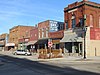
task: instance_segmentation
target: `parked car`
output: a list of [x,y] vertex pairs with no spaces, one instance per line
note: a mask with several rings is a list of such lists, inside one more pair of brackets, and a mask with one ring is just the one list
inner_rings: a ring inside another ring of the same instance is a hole
[[27,50],[17,50],[12,53],[15,55],[31,55],[31,53]]

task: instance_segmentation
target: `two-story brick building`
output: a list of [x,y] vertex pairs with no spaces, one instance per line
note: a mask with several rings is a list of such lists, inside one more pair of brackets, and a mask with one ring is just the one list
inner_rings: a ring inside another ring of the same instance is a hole
[[[65,26],[64,36],[62,40],[60,41],[64,43],[64,49],[65,53],[72,54],[72,55],[78,53],[78,55],[82,55],[82,57],[85,53],[87,57],[88,56],[100,56],[100,46],[99,48],[100,42],[100,30],[99,32],[100,28],[100,4],[88,1],[89,0],[84,0],[82,1],[73,3],[64,8],[64,28]],[[96,36],[99,39],[95,39]]]
[[[55,21],[54,20],[47,20],[48,21],[40,22],[40,23],[38,23],[38,35],[39,37],[38,37],[38,42],[37,42],[39,46],[38,47],[40,50],[41,48],[45,49],[45,48],[48,48],[48,43],[51,40],[53,43],[54,44],[54,40],[56,40],[55,43],[56,44],[57,41],[57,38],[62,38],[63,37],[63,32],[57,32],[62,30],[64,30],[64,23],[63,22]],[[55,38],[55,36],[57,37]],[[59,33],[61,33],[59,34]],[[60,35],[60,34],[62,34]],[[53,36],[54,35],[54,36]],[[59,41],[60,42],[60,41]],[[58,44],[58,43],[57,43]]]
[[38,27],[36,26],[31,30],[30,31],[30,39],[28,43],[28,47],[27,45],[28,50],[30,50],[34,52],[38,52],[37,51],[38,44],[37,46],[38,38]]
[[[19,43],[19,47],[20,47],[22,43],[25,43],[23,42],[19,42],[19,39],[23,39],[31,37],[30,36],[30,30],[34,28],[33,26],[27,26],[23,25],[20,25],[16,26],[10,29],[9,32],[9,43],[8,43],[10,48],[11,45],[11,49],[14,45],[14,47],[16,46],[17,48]],[[13,44],[13,45],[12,45],[12,44]]]

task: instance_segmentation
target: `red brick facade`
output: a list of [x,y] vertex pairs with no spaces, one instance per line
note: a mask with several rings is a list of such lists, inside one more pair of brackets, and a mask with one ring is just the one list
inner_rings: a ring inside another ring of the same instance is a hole
[[[72,19],[75,18],[76,22],[75,24],[77,28],[78,27],[80,26],[80,19],[83,19],[84,15],[86,15],[86,21],[85,25],[87,26],[91,26],[91,20],[93,25],[92,27],[96,28],[100,27],[99,24],[100,10],[100,4],[99,4],[92,2],[91,2],[87,0],[84,0],[80,2],[76,2],[72,4],[68,5],[68,7],[64,8],[64,16],[65,28],[66,30],[66,23],[68,23],[68,28],[72,28]],[[92,19],[90,19],[90,14],[92,17]]]
[[38,28],[37,27],[31,30],[30,31],[30,41],[34,41],[38,40]]
[[42,22],[41,21],[38,25],[38,29],[39,33],[38,31],[39,39],[44,38],[48,38],[48,34],[49,26],[49,20],[46,21]]
[[52,32],[49,33],[49,38],[63,38],[64,34],[64,33],[63,29],[62,31]]

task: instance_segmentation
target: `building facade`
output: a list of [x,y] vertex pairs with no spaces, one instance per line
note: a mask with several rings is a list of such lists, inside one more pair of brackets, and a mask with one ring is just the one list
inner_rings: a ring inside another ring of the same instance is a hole
[[38,27],[34,27],[31,31],[30,29],[30,39],[28,43],[28,49],[32,51],[33,52],[37,52],[37,49],[38,45],[37,47],[38,35]]
[[9,32],[9,43],[14,43],[16,47],[17,46],[18,48],[19,39],[29,38],[30,36],[30,30],[34,28],[33,26],[27,26],[20,25],[16,26],[10,29]]
[[0,37],[0,50],[2,51],[6,50],[5,46],[8,41],[9,34],[5,33],[3,34],[1,34]]
[[[55,32],[59,31],[64,30],[64,23],[62,22],[52,20],[48,20],[43,22],[38,23],[38,38],[39,42],[38,40],[39,48],[39,49],[44,48],[42,49],[48,48],[48,41],[53,39],[49,36],[52,35],[54,33],[55,35],[54,31]],[[57,32],[57,34],[58,34],[58,33]],[[44,43],[44,44],[43,45],[43,43]]]
[[98,28],[100,28],[100,4],[88,1],[89,0],[84,0],[80,2],[76,2],[71,4],[64,8],[64,29],[65,27],[64,35],[63,39],[60,41],[64,43],[64,45],[65,53],[69,53],[69,56],[72,52],[72,55],[76,53],[79,55],[85,56],[83,55],[86,54],[86,56],[100,56],[100,50],[98,46],[100,43],[100,39],[96,40],[98,39],[92,39],[94,34],[93,31],[97,30],[98,35],[97,35],[99,39],[100,34],[98,33],[100,33]]

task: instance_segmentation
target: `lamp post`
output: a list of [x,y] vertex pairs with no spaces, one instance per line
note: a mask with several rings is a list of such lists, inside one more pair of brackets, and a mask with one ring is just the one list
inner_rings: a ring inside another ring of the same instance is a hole
[[85,25],[86,23],[86,13],[84,16],[84,20],[83,18],[84,22],[83,30],[84,32],[84,59],[86,59],[86,33],[87,29]]

